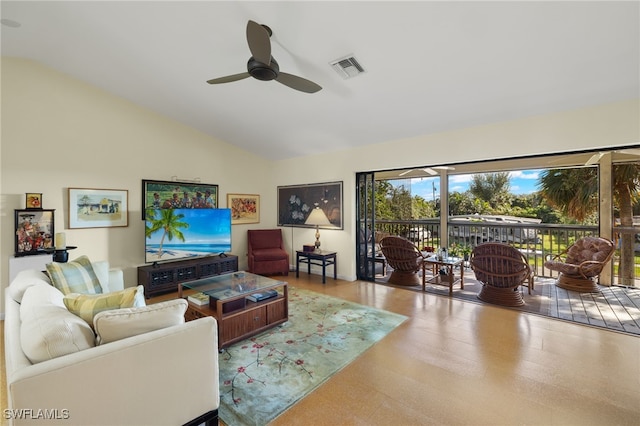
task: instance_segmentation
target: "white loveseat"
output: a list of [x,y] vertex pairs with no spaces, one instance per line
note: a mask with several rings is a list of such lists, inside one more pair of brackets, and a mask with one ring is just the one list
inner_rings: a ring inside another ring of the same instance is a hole
[[[5,350],[8,408],[1,414],[13,425],[42,424],[79,425],[147,425],[217,424],[217,409],[219,404],[217,326],[215,319],[209,317],[166,327],[119,339],[113,337],[111,342],[83,348],[84,342],[69,354],[59,355],[56,339],[44,343],[45,353],[52,352],[52,358],[32,363],[22,347],[28,339],[32,349],[34,334],[40,337],[40,331],[22,326],[27,309],[33,309],[34,300],[39,300],[39,312],[53,312],[50,321],[41,328],[50,328],[55,321],[62,325],[61,340],[70,338],[64,325],[68,323],[72,329],[79,318],[65,309],[57,290],[50,283],[47,275],[34,269],[19,273],[5,292]],[[127,308],[100,313],[113,320],[128,334],[135,334],[138,316],[164,310],[173,310],[183,301],[172,301],[140,308]],[[109,270],[107,262],[92,262],[104,292],[123,290],[122,270]]]

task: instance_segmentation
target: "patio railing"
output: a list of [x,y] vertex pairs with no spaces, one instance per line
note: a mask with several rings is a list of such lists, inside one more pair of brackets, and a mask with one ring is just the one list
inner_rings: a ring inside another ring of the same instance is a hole
[[[448,222],[448,245],[465,246],[473,247],[484,242],[499,242],[508,243],[520,249],[527,258],[536,275],[542,277],[557,277],[558,272],[544,268],[544,261],[561,253],[576,240],[585,236],[597,236],[599,232],[597,226],[562,225],[551,224],[513,223],[504,223],[456,220]],[[420,250],[427,246],[436,248],[440,246],[440,223],[437,219],[399,221],[383,220],[376,221],[376,232],[382,232],[402,236],[415,243]],[[635,267],[635,286],[640,288],[640,244],[636,244]],[[620,259],[618,251],[612,260],[615,273],[618,269]],[[614,272],[613,283],[617,284],[618,278]],[[636,233],[637,241],[640,233]]]

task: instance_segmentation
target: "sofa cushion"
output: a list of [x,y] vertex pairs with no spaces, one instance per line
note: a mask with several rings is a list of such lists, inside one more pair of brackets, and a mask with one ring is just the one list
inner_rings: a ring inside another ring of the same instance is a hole
[[27,288],[39,284],[45,284],[50,286],[50,282],[47,276],[42,272],[32,269],[24,270],[19,272],[9,286],[9,296],[16,302],[20,303]]
[[109,276],[109,268],[110,266],[108,261],[92,261],[91,264],[94,271],[102,289],[102,293],[108,293],[113,290],[111,290],[109,284],[110,277]]
[[46,265],[52,284],[64,294],[77,293],[94,294],[98,294],[103,292],[102,288],[89,259],[87,256],[81,256],[73,261],[66,263],[53,262]]
[[185,323],[184,316],[188,305],[185,299],[175,299],[164,302],[141,307],[127,308],[104,311],[95,315],[93,322],[94,329],[96,333],[96,343],[99,345],[160,329]]
[[95,336],[90,326],[84,321],[66,309],[62,300],[64,296],[60,291],[48,284],[41,284],[28,287],[23,295],[20,310],[21,325],[20,330],[20,337],[22,349],[25,355],[33,364],[90,348],[95,346]]
[[97,313],[108,310],[124,308],[128,308],[136,306],[136,302],[140,300],[139,294],[143,296],[144,288],[142,285],[126,289],[121,291],[102,294],[87,294],[71,293],[64,296],[63,302],[70,312],[80,317],[93,327],[93,318]]

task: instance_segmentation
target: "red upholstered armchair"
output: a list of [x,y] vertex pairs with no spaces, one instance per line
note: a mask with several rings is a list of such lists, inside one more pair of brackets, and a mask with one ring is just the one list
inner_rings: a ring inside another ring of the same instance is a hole
[[288,275],[289,269],[289,255],[284,247],[281,229],[269,229],[265,230],[248,230],[248,268],[251,273],[262,275],[272,275],[277,274]]

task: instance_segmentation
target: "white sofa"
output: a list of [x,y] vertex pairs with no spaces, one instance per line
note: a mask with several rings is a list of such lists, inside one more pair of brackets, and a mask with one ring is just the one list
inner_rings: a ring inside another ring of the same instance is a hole
[[[33,270],[19,272],[5,292],[5,352],[8,408],[1,413],[10,425],[46,424],[75,425],[151,425],[218,424],[217,409],[219,404],[217,326],[214,318],[204,318],[143,333],[32,363],[23,349],[23,338],[33,339],[33,332],[21,337],[22,326],[21,309],[25,310],[34,296],[41,300],[53,299],[52,305],[40,309],[51,309],[65,317],[65,312],[60,312],[57,290],[50,283],[46,274]],[[107,262],[92,262],[104,292],[123,290],[122,270],[109,270]],[[142,308],[126,308],[108,313],[122,323],[123,319],[135,318],[143,311],[158,311],[162,306],[158,304]],[[128,332],[135,333],[135,324],[130,328],[125,326]],[[54,321],[60,321],[56,315]]]

